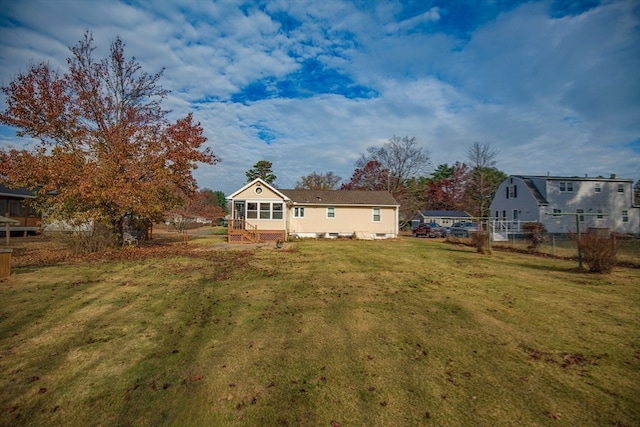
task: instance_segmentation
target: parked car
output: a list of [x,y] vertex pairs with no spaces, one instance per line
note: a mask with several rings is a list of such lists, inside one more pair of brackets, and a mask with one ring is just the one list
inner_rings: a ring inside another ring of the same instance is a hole
[[412,229],[413,236],[416,237],[424,236],[427,237],[446,237],[446,232],[445,228],[434,222],[430,223],[423,223],[419,225]]
[[450,227],[449,234],[455,237],[468,237],[472,234],[476,233],[479,229],[478,224],[471,222],[456,222]]

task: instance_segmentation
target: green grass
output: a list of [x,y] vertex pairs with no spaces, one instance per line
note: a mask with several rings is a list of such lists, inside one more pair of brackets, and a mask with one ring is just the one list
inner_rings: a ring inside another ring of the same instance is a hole
[[342,426],[467,426],[569,426],[640,426],[640,269],[615,268],[610,276],[573,272],[576,263],[510,253],[476,254],[469,248],[423,239],[406,238],[390,241],[299,241],[280,251],[269,247],[255,250],[209,251],[207,245],[224,237],[194,237],[190,249],[162,256],[144,248],[127,248],[125,257],[45,266],[23,265],[0,284],[0,425],[24,425],[149,425],[237,425]]

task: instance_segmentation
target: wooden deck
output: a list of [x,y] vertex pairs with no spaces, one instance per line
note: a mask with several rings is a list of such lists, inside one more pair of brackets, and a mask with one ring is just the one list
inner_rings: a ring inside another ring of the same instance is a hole
[[264,243],[275,243],[278,241],[284,242],[286,238],[286,234],[284,230],[259,230],[254,226],[244,220],[229,220],[228,227],[228,243],[241,244]]

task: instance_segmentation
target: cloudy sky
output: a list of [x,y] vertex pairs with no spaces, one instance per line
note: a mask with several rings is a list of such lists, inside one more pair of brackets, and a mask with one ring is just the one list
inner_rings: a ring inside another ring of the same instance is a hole
[[[279,188],[292,188],[303,174],[333,172],[348,181],[356,160],[369,146],[382,144],[394,136],[414,136],[430,155],[433,166],[466,160],[466,149],[474,142],[489,143],[499,152],[497,167],[508,174],[598,175],[640,179],[640,3],[636,0],[586,1],[448,0],[275,0],[271,1],[199,0],[98,0],[92,1],[0,0],[0,83],[5,86],[33,62],[47,61],[63,71],[70,46],[77,44],[87,29],[93,32],[98,56],[106,55],[110,43],[118,35],[126,44],[126,55],[135,57],[149,73],[166,68],[161,85],[172,92],[165,105],[175,119],[191,112],[204,127],[210,147],[224,160],[216,166],[203,165],[195,173],[200,186],[231,193],[246,182],[245,172],[261,159],[272,161]],[[1,146],[26,146],[10,128],[0,127]]]

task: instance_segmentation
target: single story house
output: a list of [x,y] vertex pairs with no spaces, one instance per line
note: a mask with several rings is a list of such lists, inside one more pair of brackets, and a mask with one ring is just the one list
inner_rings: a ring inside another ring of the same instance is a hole
[[585,232],[592,228],[631,234],[640,234],[640,206],[634,204],[633,181],[629,179],[577,177],[512,175],[500,184],[490,207],[491,214],[497,222],[497,227],[519,230],[520,222],[541,222],[550,233],[576,233],[576,225],[580,223],[580,231]]
[[411,221],[411,226],[413,228],[422,223],[429,223],[434,222],[443,227],[450,227],[453,223],[463,221],[472,221],[471,215],[464,211],[440,210],[422,210],[415,213]]
[[228,224],[228,239],[230,243],[245,243],[284,240],[291,238],[319,238],[352,237],[363,239],[395,238],[398,234],[399,203],[387,191],[329,190],[295,190],[277,189],[260,179],[256,179],[236,191],[228,197],[231,212]]
[[[33,191],[26,189],[10,189],[4,186],[0,185],[0,215],[15,221],[10,223],[10,230],[11,234],[21,233],[25,235],[30,232],[38,232],[41,224],[41,218],[33,209],[27,201],[34,199],[35,195]],[[0,233],[6,233],[4,226]]]

